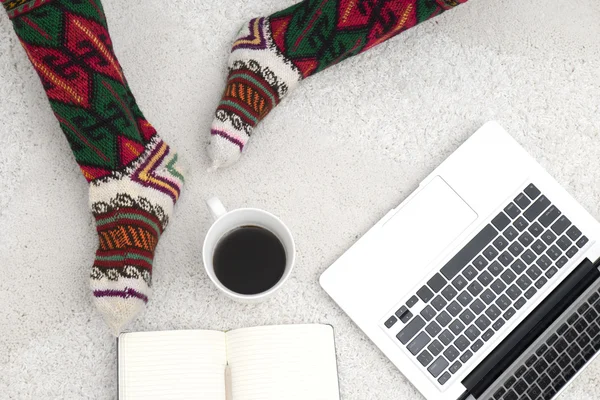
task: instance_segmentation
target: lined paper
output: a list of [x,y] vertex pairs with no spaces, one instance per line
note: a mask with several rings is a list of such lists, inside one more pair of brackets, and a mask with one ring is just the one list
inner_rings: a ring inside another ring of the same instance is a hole
[[225,400],[225,380],[226,350],[225,333],[212,331],[189,330],[184,331],[144,332],[122,334],[119,339],[119,400]]
[[339,400],[339,392],[333,330],[329,325],[281,325],[239,329],[228,332],[226,337],[229,367],[231,374],[233,400]]

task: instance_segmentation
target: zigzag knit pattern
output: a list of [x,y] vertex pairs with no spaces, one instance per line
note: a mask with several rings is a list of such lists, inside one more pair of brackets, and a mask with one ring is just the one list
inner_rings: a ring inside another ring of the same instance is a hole
[[127,83],[121,67],[115,55],[100,0],[0,0],[12,21],[14,29],[42,82],[51,106],[84,176],[89,183],[90,206],[96,221],[99,243],[91,273],[91,285],[95,303],[114,334],[118,334],[146,305],[151,291],[151,280],[154,252],[180,194],[184,179],[177,166],[178,157],[158,135],[139,109]]
[[217,108],[211,131],[211,141],[207,149],[215,167],[227,166],[238,160],[255,127],[300,81],[348,58],[368,50],[410,28],[466,1],[462,0],[307,0],[269,16],[252,19],[242,27],[233,45],[229,61],[229,74],[224,94]]

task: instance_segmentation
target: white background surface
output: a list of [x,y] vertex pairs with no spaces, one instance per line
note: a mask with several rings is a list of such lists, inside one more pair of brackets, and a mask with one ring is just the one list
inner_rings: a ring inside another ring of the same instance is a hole
[[[263,324],[323,322],[335,326],[342,399],[418,399],[418,393],[318,287],[318,275],[368,228],[415,189],[419,181],[487,120],[496,119],[596,217],[600,218],[600,3],[594,0],[473,0],[384,44],[305,81],[257,129],[241,162],[229,169],[208,174],[205,150],[212,116],[224,86],[226,61],[232,38],[245,20],[284,8],[293,1],[104,0],[116,52],[142,109],[164,138],[177,149],[188,166],[187,185],[173,219],[158,248],[154,272],[154,294],[146,312],[130,328],[136,330],[199,328],[223,330]],[[0,399],[112,399],[116,397],[116,344],[92,306],[87,282],[97,239],[87,204],[87,187],[46,100],[40,84],[5,16],[0,16]],[[298,248],[297,269],[280,293],[267,303],[252,306],[233,303],[214,288],[202,269],[200,247],[211,220],[203,202],[209,195],[219,195],[228,207],[254,206],[264,208],[281,217],[294,232]],[[565,394],[562,399],[597,399],[600,392],[598,359]]]

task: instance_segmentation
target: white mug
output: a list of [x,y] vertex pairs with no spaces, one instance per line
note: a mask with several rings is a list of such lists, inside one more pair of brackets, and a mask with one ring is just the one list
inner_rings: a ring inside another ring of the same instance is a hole
[[[263,301],[273,295],[285,282],[291,274],[295,261],[295,244],[291,232],[281,220],[272,214],[260,209],[252,208],[243,208],[227,211],[220,200],[216,196],[205,201],[215,220],[206,235],[203,246],[203,261],[206,272],[213,283],[226,295],[236,301],[246,303],[253,303]],[[229,289],[220,282],[215,273],[213,262],[214,251],[222,238],[235,229],[248,225],[261,227],[273,233],[283,245],[286,256],[286,263],[284,273],[278,282],[271,288],[263,292],[255,294],[240,294]]]

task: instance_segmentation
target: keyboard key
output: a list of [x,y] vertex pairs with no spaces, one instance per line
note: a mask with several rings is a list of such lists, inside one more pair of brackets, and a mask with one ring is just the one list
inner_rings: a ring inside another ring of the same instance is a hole
[[412,319],[413,315],[410,311],[408,311],[404,313],[401,318],[400,317],[401,322],[406,323]]
[[414,306],[418,301],[417,297],[415,296],[413,296],[407,300],[406,306],[410,308]]
[[543,195],[534,201],[532,205],[523,212],[523,216],[530,222],[534,220],[550,205],[550,201]]
[[438,382],[441,384],[439,385],[443,385],[449,380],[451,376],[449,372],[445,372],[438,380]]
[[[570,328],[565,334],[564,336],[567,341],[567,342],[571,343],[576,340],[576,339],[578,336],[576,330],[572,328]],[[578,351],[578,349],[575,349],[575,351]],[[568,348],[567,351],[568,352],[569,352]],[[571,356],[574,357],[574,355]]]
[[450,331],[456,335],[460,334],[465,328],[464,324],[460,321],[458,320],[454,320],[449,326]]
[[502,400],[518,400],[519,397],[518,396],[513,390],[509,390],[505,395]]
[[580,248],[582,248],[589,241],[587,237],[586,236],[582,236],[576,243],[576,245]]
[[428,346],[428,350],[434,357],[439,355],[442,351],[444,349],[444,345],[441,343],[436,339]]
[[515,300],[521,295],[522,291],[521,289],[514,284],[508,288],[507,293],[512,300]]
[[399,332],[396,337],[403,344],[407,344],[425,325],[425,321],[419,316],[417,316]]
[[462,310],[463,309],[461,305],[455,301],[453,301],[446,307],[446,311],[447,311],[454,317],[456,317]]
[[574,241],[582,234],[580,230],[575,226],[574,225],[569,228],[566,233],[569,238]]
[[524,380],[529,384],[533,384],[538,377],[538,375],[535,370],[532,369],[525,373],[525,374],[523,377]]
[[494,334],[496,332],[492,330],[493,329],[489,329],[482,335],[482,339],[487,342]]
[[484,315],[481,315],[475,322],[476,326],[482,331],[486,329],[491,325],[491,321]]
[[463,291],[458,295],[457,299],[461,305],[466,307],[473,299],[473,298],[467,291]]
[[505,322],[502,318],[498,318],[500,319],[496,320],[492,326],[494,330],[499,331],[505,323]]
[[561,253],[560,249],[555,245],[553,245],[549,247],[546,253],[552,260],[556,260],[560,257]]
[[528,368],[532,366],[534,366],[533,365],[537,359],[538,358],[534,355],[532,355],[526,360],[525,364]]
[[503,314],[503,318],[508,321],[513,316],[515,315],[516,311],[511,307]]
[[505,389],[502,387],[501,386],[494,394],[493,400],[498,400],[502,399],[502,396],[506,393],[506,389]]
[[479,275],[478,280],[483,286],[487,286],[489,284],[493,281],[493,278],[486,270]]
[[452,372],[450,373],[455,374],[462,366],[462,364],[458,361],[457,361],[449,368],[449,372]]
[[528,197],[521,193],[514,199],[514,202],[523,210],[528,207],[531,203],[531,201]]
[[[503,264],[501,265],[508,266],[514,259],[514,258],[511,254],[506,251],[505,250],[498,258],[498,260]],[[519,245],[517,244],[519,243],[515,242],[509,247],[513,247],[515,243],[516,244]]]
[[436,273],[427,283],[429,287],[434,291],[432,292],[438,292],[443,288],[444,288],[447,282],[439,273]]
[[568,329],[568,325],[564,323],[557,329],[557,334],[560,335],[564,335],[564,334]]
[[472,341],[476,340],[479,336],[480,336],[481,332],[476,326],[472,325],[465,331],[465,335]]
[[488,224],[450,260],[442,267],[441,272],[448,281],[453,278],[461,271],[465,268],[470,261],[496,237],[497,233],[496,229],[492,225]]
[[474,279],[477,275],[478,273],[476,269],[471,265],[469,265],[463,272],[464,277],[468,280],[470,281]]
[[540,279],[535,282],[535,287],[538,289],[542,288],[547,282],[547,279],[545,277],[541,277]]
[[475,281],[469,285],[467,289],[471,295],[476,296],[483,290],[483,288],[479,282]]
[[521,255],[521,259],[526,262],[528,266],[529,265],[535,261],[536,257],[536,255],[529,249],[528,249]]
[[482,254],[486,257],[486,259],[490,261],[494,259],[498,255],[498,251],[492,246],[488,246],[483,252]]
[[515,391],[518,395],[523,395],[527,389],[528,387],[527,383],[523,380],[519,380],[513,387]]
[[470,324],[475,318],[475,316],[471,311],[467,309],[459,316],[459,319],[466,325]]
[[520,214],[520,209],[512,202],[511,202],[504,208],[504,212],[512,219],[513,219]]
[[440,355],[428,368],[429,373],[435,378],[437,378],[449,365],[448,361],[441,356]]
[[470,342],[464,335],[460,335],[454,342],[454,344],[456,347],[461,352],[467,348],[470,344]]
[[547,230],[542,234],[541,239],[548,245],[552,244],[557,238],[557,237],[551,230]]
[[486,306],[485,305],[480,299],[475,299],[471,305],[470,304],[470,309],[477,315],[484,311]]
[[432,307],[428,305],[422,310],[420,314],[426,321],[430,321],[436,314],[436,312]]
[[508,226],[510,222],[510,218],[505,214],[501,212],[491,221],[495,228],[501,231]]
[[520,275],[526,269],[526,265],[519,259],[518,259],[512,264],[511,265],[511,269],[518,275]]
[[547,246],[539,239],[534,242],[531,248],[535,251],[535,253],[539,255],[543,253],[546,250]]
[[481,340],[477,340],[470,348],[473,353],[477,352],[483,345],[483,341]]
[[450,322],[451,322],[452,318],[446,311],[442,311],[436,318],[436,321],[443,327],[447,326]]
[[557,241],[557,243],[558,247],[565,251],[572,245],[572,241],[565,235],[562,235]]
[[537,386],[538,385],[533,384],[529,389],[527,392],[527,396],[528,395],[530,399],[537,399],[539,395],[540,396],[542,392]]
[[466,279],[461,275],[458,275],[452,282],[453,286],[459,291],[463,289],[467,284],[468,283]]
[[515,375],[518,378],[522,376],[527,370],[524,366],[520,366],[519,369],[516,370]]
[[[518,242],[514,242],[509,246],[509,250],[511,254],[515,257],[516,257],[522,253],[524,249],[522,245]],[[513,259],[509,260],[512,261],[512,260]]]
[[510,226],[503,232],[508,241],[513,241],[518,236],[518,232],[514,227]]
[[525,247],[527,247],[533,242],[534,238],[527,232],[523,232],[523,234],[518,239],[521,244]]
[[414,339],[407,347],[407,349],[412,353],[410,354],[416,355],[420,353],[431,340],[430,336],[425,332],[420,332]]
[[495,303],[500,309],[505,310],[509,307],[512,302],[511,301],[505,294],[502,294],[496,301]]
[[534,185],[533,184],[529,184],[524,190],[524,191],[532,200],[538,197],[541,193],[538,188]]
[[401,318],[404,314],[408,312],[408,308],[406,306],[402,306],[396,311],[395,315],[399,318]]
[[533,297],[537,291],[537,289],[536,288],[532,286],[524,293],[525,298],[529,299]]
[[517,285],[523,290],[526,290],[532,283],[532,282],[526,275],[522,275],[517,281]]
[[598,317],[598,313],[593,309],[590,309],[583,315],[587,322],[589,323],[593,323]]
[[504,268],[501,264],[496,261],[493,261],[488,268],[488,270],[493,276],[497,276],[502,272]]
[[395,316],[391,316],[384,324],[388,329],[390,328],[397,322],[397,318]]
[[516,310],[519,310],[525,305],[526,301],[523,297],[520,297],[514,304],[514,306]]
[[431,305],[438,311],[442,310],[445,306],[446,306],[447,302],[441,295],[437,295],[431,302]]
[[434,294],[433,293],[427,286],[423,286],[422,288],[417,291],[417,295],[423,302],[427,303],[432,298]]
[[491,305],[485,312],[485,313],[490,320],[493,321],[497,319],[500,316],[501,312],[495,305]]
[[505,284],[506,283],[508,285],[512,283],[516,278],[516,276],[514,272],[512,270],[508,269],[503,273],[502,272],[501,278]]
[[454,340],[454,336],[450,331],[446,329],[440,334],[439,339],[443,344],[447,346],[448,345]]
[[538,267],[534,265],[528,269],[526,273],[532,280],[536,280],[542,273],[542,272]]
[[561,215],[551,227],[551,228],[557,236],[558,235],[562,234],[571,224],[570,220],[566,217],[567,216]]
[[430,364],[433,359],[433,356],[426,350],[424,350],[417,358],[417,359],[423,366],[424,367],[428,367],[426,366]]
[[539,221],[544,227],[547,227],[552,223],[560,216],[561,212],[553,205],[552,205],[540,216]]
[[542,344],[536,351],[536,355],[540,357],[548,350],[548,347],[544,344]]
[[600,297],[600,295],[598,293],[594,293],[589,297],[588,302],[588,303],[592,304],[596,302]]
[[438,323],[437,323],[434,321],[430,323],[426,328],[427,333],[432,337],[436,337],[441,331],[442,330]]
[[506,284],[500,279],[496,279],[491,285],[490,288],[497,294],[499,294],[503,292],[506,288]]
[[529,227],[528,231],[535,237],[537,237],[540,235],[541,235],[544,230],[544,229],[539,223],[535,222]]
[[548,279],[552,278],[556,273],[558,268],[552,267],[545,274]]
[[547,388],[551,383],[551,379],[547,374],[543,373],[543,375],[541,371],[537,371],[541,374],[537,382],[538,386],[543,390]]
[[480,271],[488,265],[488,261],[482,256],[479,256],[473,260],[473,265]]
[[577,247],[573,246],[566,252],[566,256],[569,258],[571,258],[576,255],[578,251]]
[[516,378],[513,376],[511,376],[505,381],[504,386],[504,387],[508,389],[516,382]]
[[465,363],[471,358],[473,353],[471,351],[467,350],[465,353],[460,356],[460,358],[461,362]]
[[543,270],[545,270],[552,265],[552,261],[545,255],[541,255],[536,262],[536,266],[537,265]]
[[513,223],[513,226],[520,232],[521,232],[526,229],[529,223],[522,217],[518,217]]
[[495,300],[496,296],[490,289],[486,289],[481,295],[480,298],[488,305],[492,303]]
[[457,292],[451,285],[447,285],[445,289],[442,290],[442,295],[449,301],[453,299],[457,294]]
[[455,360],[459,355],[460,354],[456,348],[452,345],[450,345],[443,353],[447,360],[451,362]]

